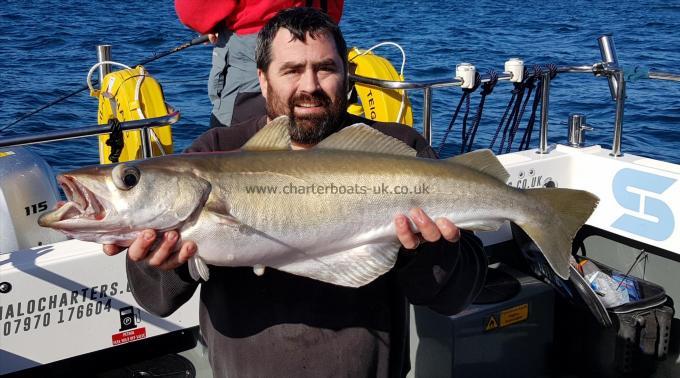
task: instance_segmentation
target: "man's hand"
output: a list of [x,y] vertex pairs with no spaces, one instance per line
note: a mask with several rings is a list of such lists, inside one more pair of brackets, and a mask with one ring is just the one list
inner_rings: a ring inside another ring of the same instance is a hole
[[422,240],[429,242],[436,242],[442,237],[450,242],[455,242],[459,240],[460,236],[460,230],[452,222],[445,218],[439,218],[433,221],[421,208],[415,208],[410,210],[409,215],[420,233],[417,234],[412,231],[409,224],[409,219],[405,215],[400,214],[395,217],[395,224],[397,236],[399,240],[406,249],[412,250],[417,248],[420,244]]
[[[147,259],[149,265],[156,267],[163,270],[172,270],[186,263],[191,257],[195,255],[197,248],[196,244],[192,241],[181,242],[181,246],[177,252],[176,246],[179,241],[179,235],[177,231],[169,231],[163,234],[163,239],[158,243],[153,251],[149,251],[157,237],[156,231],[148,229],[141,232],[128,248],[128,255],[130,259],[137,262]],[[103,248],[104,253],[111,256],[119,253],[125,249],[117,245],[105,244]]]

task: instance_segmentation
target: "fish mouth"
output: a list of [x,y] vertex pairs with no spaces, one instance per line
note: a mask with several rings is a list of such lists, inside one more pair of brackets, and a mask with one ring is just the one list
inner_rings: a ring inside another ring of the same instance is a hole
[[67,202],[55,210],[40,217],[38,222],[42,226],[53,226],[59,222],[71,220],[76,221],[80,220],[95,221],[101,221],[105,219],[107,214],[105,207],[102,203],[104,201],[96,196],[93,192],[72,177],[65,175],[57,175],[57,181],[67,198]]

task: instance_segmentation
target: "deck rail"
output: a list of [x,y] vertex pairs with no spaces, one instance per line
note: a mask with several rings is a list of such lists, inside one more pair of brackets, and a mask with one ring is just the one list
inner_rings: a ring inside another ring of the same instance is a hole
[[[21,135],[10,137],[0,138],[0,148],[43,143],[87,137],[108,134],[112,131],[110,127],[106,127],[106,125],[96,125],[50,132],[34,133],[27,135]],[[123,122],[119,123],[121,131],[140,130],[144,131],[152,127],[157,127],[175,124],[180,118],[180,114],[177,110],[167,115],[153,118]],[[145,153],[145,157],[150,157]]]
[[[621,145],[626,78],[647,79],[673,81],[680,81],[680,75],[656,70],[639,70],[645,74],[632,74],[623,67],[619,65],[611,35],[603,35],[598,40],[603,61],[592,64],[576,65],[564,65],[556,67],[556,73],[587,74],[608,78],[612,97],[616,104],[613,138],[611,156],[622,156]],[[431,145],[432,141],[431,112],[433,94],[433,90],[439,88],[460,87],[465,83],[461,77],[423,81],[394,81],[377,79],[354,74],[350,74],[350,80],[379,89],[398,90],[421,90],[423,94],[423,135]],[[550,79],[550,75],[543,69],[542,82],[541,128],[540,132],[538,153],[548,153],[548,123]],[[497,74],[498,81],[513,81],[513,75],[510,71]],[[481,82],[485,83],[493,79],[491,74],[480,74]],[[536,75],[535,69],[527,69],[525,77]]]
[[[556,66],[556,73],[589,74],[608,78],[612,99],[616,102],[615,123],[611,156],[621,156],[621,137],[623,125],[623,115],[625,95],[626,78],[661,80],[680,82],[680,75],[656,70],[640,70],[641,74],[635,69],[636,74],[632,74],[618,64],[615,48],[610,35],[603,35],[598,40],[603,61],[593,64]],[[350,74],[350,81],[381,89],[396,90],[423,90],[423,135],[431,145],[432,138],[431,115],[433,89],[461,86],[465,83],[461,77],[420,81],[394,81],[377,79],[354,74]],[[111,132],[111,128],[104,125],[97,125],[79,128],[0,138],[0,148],[58,141],[107,134]],[[550,84],[550,73],[542,67],[542,95],[540,136],[538,153],[548,153],[548,120]],[[174,112],[165,116],[140,120],[122,122],[120,124],[122,131],[139,130],[148,138],[148,128],[175,124],[179,119],[179,112]],[[511,72],[503,72],[496,75],[499,82],[505,81],[514,82],[521,81]],[[491,74],[481,74],[481,82],[485,83],[493,79]],[[524,71],[524,76],[536,75],[536,70],[528,69]],[[144,157],[150,157],[150,148],[144,148]]]

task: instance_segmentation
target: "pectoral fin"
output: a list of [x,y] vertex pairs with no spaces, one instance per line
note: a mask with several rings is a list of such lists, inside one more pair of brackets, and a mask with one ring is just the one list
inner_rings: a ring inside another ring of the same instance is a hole
[[193,279],[197,281],[201,279],[204,281],[208,281],[210,274],[209,269],[207,265],[199,256],[195,255],[187,262],[190,274]]
[[337,285],[356,288],[368,284],[391,269],[396,262],[399,244],[394,242],[364,245],[352,249],[338,252],[311,260],[307,260],[277,267],[276,268],[282,271],[319,280]]
[[254,274],[258,276],[262,276],[265,272],[265,266],[260,264],[256,264],[258,265],[253,266],[253,270]]
[[462,229],[473,231],[496,231],[506,222],[503,220],[493,220],[488,219],[484,220],[478,220],[457,222],[456,226]]
[[214,212],[214,211],[204,209],[204,214],[203,214],[206,218],[206,220],[225,226],[239,227],[241,223],[234,217],[231,214],[225,213]]

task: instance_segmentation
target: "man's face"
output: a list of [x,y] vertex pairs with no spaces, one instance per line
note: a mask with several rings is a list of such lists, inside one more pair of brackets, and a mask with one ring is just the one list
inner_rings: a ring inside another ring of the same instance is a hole
[[312,145],[318,143],[336,129],[345,112],[346,104],[345,92],[346,94],[345,75],[342,58],[338,55],[333,37],[325,33],[313,38],[308,34],[305,43],[298,40],[292,40],[292,36],[287,29],[282,28],[277,32],[271,47],[272,59],[267,72],[257,71],[263,94],[267,101],[267,115],[270,120],[284,114],[291,118],[290,132],[292,141],[304,145]]

